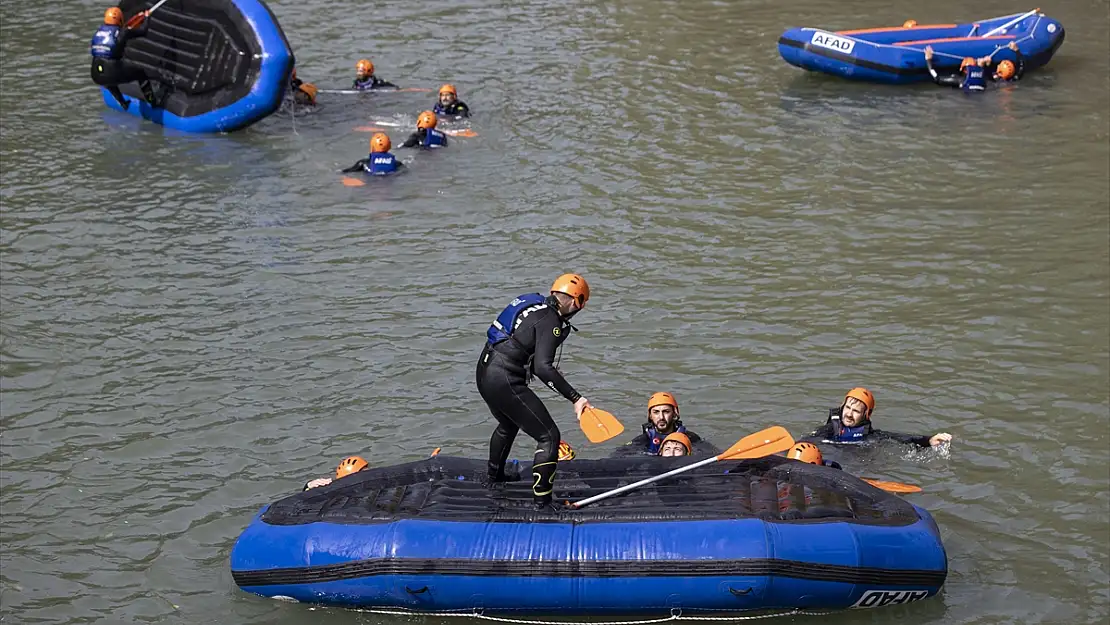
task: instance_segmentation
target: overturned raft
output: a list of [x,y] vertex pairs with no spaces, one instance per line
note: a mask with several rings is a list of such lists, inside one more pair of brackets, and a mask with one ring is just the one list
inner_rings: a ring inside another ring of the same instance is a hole
[[[533,510],[530,479],[491,487],[483,482],[486,461],[438,457],[405,464],[369,470],[275,502],[256,516],[234,545],[230,560],[234,580],[245,592],[317,603],[430,611],[482,610],[487,613],[576,614],[667,614],[673,609],[717,613],[773,608],[834,608],[869,607],[920,600],[938,593],[946,578],[947,562],[936,524],[926,511],[838,470],[775,457],[752,461],[722,462],[576,510]],[[555,492],[560,499],[578,500],[689,463],[689,458],[633,458],[561,462]]]
[[[268,116],[279,108],[294,65],[294,56],[285,35],[273,14],[263,0],[169,0],[148,17],[149,29],[147,36],[130,40],[125,49],[123,61],[146,72],[158,93],[160,81],[167,89],[165,97],[156,107],[144,101],[137,83],[121,85],[121,91],[131,102],[127,112],[167,127],[194,133],[229,132],[246,127]],[[126,19],[152,6],[151,0],[122,0],[119,5]],[[114,110],[123,110],[106,89],[101,89],[104,102]]]

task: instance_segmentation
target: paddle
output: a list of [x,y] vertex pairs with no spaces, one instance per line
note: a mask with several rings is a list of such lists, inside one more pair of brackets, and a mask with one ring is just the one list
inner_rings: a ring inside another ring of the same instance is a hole
[[624,426],[611,413],[591,407],[584,410],[578,424],[591,443],[600,443],[620,435],[624,430]]
[[922,488],[918,486],[896,482],[879,480],[874,478],[860,478],[864,481],[876,487],[891,493],[914,493],[921,492]]
[[377,92],[431,92],[433,89],[425,88],[400,88],[396,89],[368,89],[364,90],[348,89],[321,89],[319,93],[332,94],[341,94],[346,95],[365,94]]
[[356,187],[365,186],[366,183],[363,181],[355,178],[349,177],[343,177],[342,182],[343,185],[349,187]]
[[141,24],[146,17],[147,17],[168,0],[161,0],[152,7],[133,16],[127,21],[126,26],[129,30],[135,28]]
[[[441,131],[450,136],[470,138],[478,136],[477,133],[469,129],[440,129]],[[357,132],[383,132],[385,129],[375,126],[358,126],[353,129]],[[389,124],[381,122],[375,122],[383,126],[400,127],[400,124]]]
[[435,457],[440,453],[441,449],[442,448],[438,447],[434,449],[430,455],[430,459]]
[[758,458],[789,450],[796,443],[789,432],[780,426],[774,426],[743,438],[719,455],[649,478],[569,504],[574,508],[579,508],[594,502],[682,473],[722,460]]
[[1029,17],[1040,12],[1039,7],[1014,19],[999,27],[992,29],[980,37],[985,38],[992,36],[997,33],[1003,31]]

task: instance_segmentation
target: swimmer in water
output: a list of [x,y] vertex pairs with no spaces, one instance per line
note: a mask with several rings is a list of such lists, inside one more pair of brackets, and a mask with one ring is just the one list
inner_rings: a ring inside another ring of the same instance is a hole
[[997,66],[990,78],[995,82],[1014,82],[1020,80],[1024,74],[1025,68],[1024,56],[1015,42],[1009,42],[1008,49],[1014,52],[1016,57],[1015,61],[1005,60],[1001,61]]
[[360,59],[356,65],[356,76],[352,84],[352,89],[360,91],[365,91],[381,89],[398,89],[397,85],[379,78],[375,76],[375,69],[373,63],[367,59]]
[[952,435],[943,432],[930,436],[926,435],[920,436],[897,433],[874,429],[871,420],[875,404],[874,395],[865,388],[857,387],[848,392],[840,408],[830,409],[828,421],[805,438],[836,444],[861,443],[869,439],[878,440],[886,439],[905,444],[910,444],[925,448],[934,447],[952,441]]
[[306,106],[314,106],[316,103],[316,97],[318,90],[313,84],[298,79],[295,67],[292,71],[290,79],[290,89],[293,95],[295,104]]
[[438,100],[432,111],[438,116],[454,117],[456,119],[469,117],[469,108],[465,103],[458,99],[458,95],[455,87],[450,84],[445,84],[439,89]]
[[328,485],[334,481],[369,468],[368,462],[360,456],[351,456],[340,462],[336,470],[335,478],[318,478],[311,480],[304,485],[303,490],[305,491],[322,486]]
[[431,111],[424,111],[419,116],[417,122],[417,130],[408,137],[402,146],[406,148],[419,147],[426,149],[432,149],[446,147],[448,143],[446,134],[436,128],[438,120],[435,114]]
[[959,73],[951,74],[939,74],[932,64],[934,53],[932,47],[927,45],[924,49],[924,54],[928,70],[935,84],[942,86],[948,86],[962,89],[965,93],[980,92],[986,90],[986,72],[985,68],[990,62],[990,57],[985,57],[978,59],[971,57],[967,57],[962,60]]
[[389,137],[383,133],[375,133],[370,140],[370,152],[368,157],[361,159],[351,166],[341,171],[345,173],[351,173],[361,171],[368,174],[378,176],[390,175],[401,170],[405,166],[390,151],[392,146]]

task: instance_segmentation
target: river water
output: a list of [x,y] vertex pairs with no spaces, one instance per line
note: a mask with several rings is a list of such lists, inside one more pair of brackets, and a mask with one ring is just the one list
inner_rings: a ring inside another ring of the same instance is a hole
[[[449,454],[482,457],[494,424],[473,387],[473,368],[488,322],[513,295],[543,288],[559,273],[577,270],[590,280],[594,294],[563,354],[562,369],[587,397],[637,429],[652,391],[674,391],[687,424],[722,446],[768,424],[780,424],[803,436],[856,384],[876,391],[878,428],[955,435],[949,453],[885,454],[846,469],[923,486],[912,500],[934,512],[943,532],[951,572],[941,597],[905,607],[847,613],[823,620],[836,623],[1105,623],[1110,616],[1110,116],[1107,4],[1082,0],[1042,7],[1069,30],[1053,63],[1015,86],[972,98],[928,85],[900,88],[851,83],[801,72],[778,59],[776,37],[790,25],[843,28],[970,20],[1032,8],[991,0],[976,4],[813,0],[730,2],[649,0],[433,3],[284,0],[271,3],[297,53],[299,74],[322,88],[344,88],[359,57],[370,56],[385,79],[420,88],[453,81],[473,110],[476,136],[412,160],[409,174],[356,189],[343,186],[336,171],[365,154],[368,135],[353,128],[384,119],[407,124],[433,100],[430,93],[322,97],[318,112],[300,117],[282,114],[231,136],[181,136],[106,110],[84,69],[88,40],[104,7],[93,2],[36,6],[32,21],[10,1],[0,5],[2,192],[0,227],[2,395],[0,620],[18,623],[395,623],[388,617],[270,601],[237,591],[228,572],[229,549],[254,512],[356,452],[379,464],[417,459],[439,445]],[[585,457],[603,457],[612,445],[590,447],[574,425],[569,406],[545,392],[570,441]]]

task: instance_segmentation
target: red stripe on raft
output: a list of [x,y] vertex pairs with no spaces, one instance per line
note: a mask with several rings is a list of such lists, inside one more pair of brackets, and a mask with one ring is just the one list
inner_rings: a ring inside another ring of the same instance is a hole
[[958,26],[957,24],[938,24],[934,25],[919,25],[914,27],[906,28],[899,26],[839,31],[835,32],[839,35],[852,35],[870,33],[892,31],[904,31],[939,28],[954,28]]
[[899,42],[892,44],[898,46],[948,42],[965,41],[969,41],[973,40],[980,41],[1004,39],[1015,39],[1014,35],[999,35],[1001,36],[981,37],[965,37],[943,38],[909,41]]

